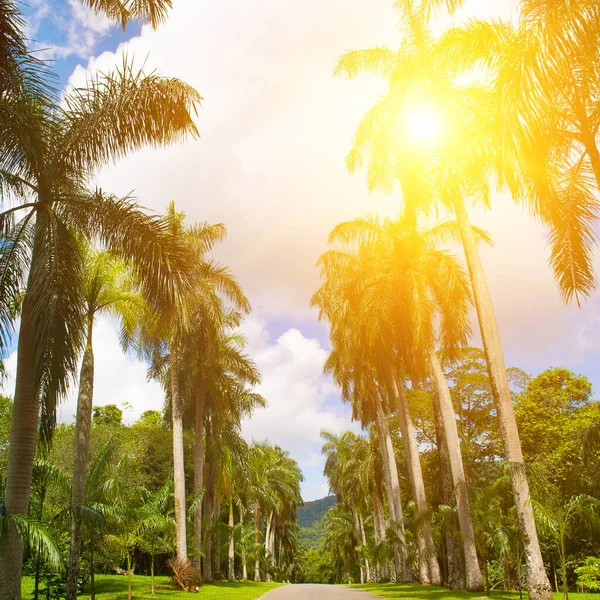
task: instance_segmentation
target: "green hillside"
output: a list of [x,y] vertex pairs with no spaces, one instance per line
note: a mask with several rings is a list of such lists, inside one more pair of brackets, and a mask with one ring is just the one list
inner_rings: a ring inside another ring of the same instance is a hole
[[325,514],[330,507],[336,504],[336,500],[334,496],[329,496],[324,498],[308,502],[303,506],[299,507],[297,513],[297,520],[300,527],[300,538],[304,546],[309,549],[314,548],[319,545],[319,542],[325,537],[325,531],[319,528],[319,526]]

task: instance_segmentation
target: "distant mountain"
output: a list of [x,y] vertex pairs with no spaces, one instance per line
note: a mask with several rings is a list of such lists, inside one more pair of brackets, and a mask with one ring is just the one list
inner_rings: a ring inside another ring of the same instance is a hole
[[336,500],[335,496],[328,496],[324,498],[308,502],[304,505],[297,508],[297,521],[300,528],[300,538],[306,548],[316,548],[325,536],[325,531],[319,528],[325,514],[330,507],[336,504]]
[[336,500],[335,496],[328,496],[324,498],[307,502],[302,506],[298,507],[297,512],[297,519],[298,525],[302,528],[313,527],[319,524],[330,507],[336,504]]

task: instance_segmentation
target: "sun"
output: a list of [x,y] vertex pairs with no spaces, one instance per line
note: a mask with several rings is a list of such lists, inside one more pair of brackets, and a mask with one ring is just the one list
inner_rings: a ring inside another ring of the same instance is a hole
[[412,107],[405,111],[403,121],[403,126],[404,134],[412,144],[424,145],[431,145],[436,143],[441,139],[443,132],[443,120],[439,111],[434,106],[423,104],[412,108]]

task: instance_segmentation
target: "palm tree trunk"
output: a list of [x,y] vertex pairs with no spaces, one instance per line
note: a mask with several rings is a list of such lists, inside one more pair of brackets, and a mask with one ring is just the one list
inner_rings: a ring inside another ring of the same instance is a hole
[[271,568],[273,564],[273,557],[271,547],[271,542],[273,522],[274,513],[272,510],[267,520],[266,533],[264,543],[267,568],[266,575],[266,582],[272,582]]
[[[221,508],[220,497],[217,490],[216,480],[213,488],[214,498],[213,502],[214,512],[214,523],[215,521],[214,534],[215,542],[213,555],[214,559],[214,576],[216,580],[222,579],[221,570],[221,538],[220,523],[221,525],[220,516]],[[217,473],[219,467],[215,466],[214,472]],[[216,461],[216,455],[212,455],[214,456]]]
[[[373,504],[373,515],[374,527],[375,543],[378,545],[385,543],[386,539],[386,527],[382,494],[380,486],[380,483],[376,478],[375,483],[375,487],[372,500]],[[385,579],[389,578],[388,568],[388,564],[382,564],[378,561],[378,566],[379,575]]]
[[483,581],[479,566],[475,543],[473,526],[470,514],[467,486],[454,410],[448,386],[439,360],[435,352],[431,352],[429,356],[435,397],[438,404],[444,435],[456,499],[459,523],[465,561],[465,583],[467,591],[479,591],[483,589]]
[[80,373],[75,432],[75,445],[72,485],[70,548],[69,565],[67,579],[66,600],[73,600],[77,598],[77,584],[82,538],[82,524],[81,507],[85,501],[92,417],[94,374],[94,359],[92,343],[93,325],[93,315],[88,315],[87,342],[83,357]]
[[[255,537],[255,544],[257,549],[261,541],[262,519],[262,510],[260,500],[257,499],[255,503],[254,517]],[[260,569],[260,557],[257,555],[255,562],[255,575],[254,580],[258,582],[262,581],[261,580]]]
[[399,542],[394,544],[394,560],[397,581],[406,582],[412,581],[412,575],[407,564],[407,552],[404,534],[404,526],[398,472],[391,438],[379,395],[375,393],[375,398],[377,406],[377,417],[375,422],[380,442],[382,460],[384,467],[384,477],[391,523]]
[[[204,475],[204,393],[199,385],[196,392],[195,426],[194,449],[194,497],[197,499],[203,488],[204,483],[203,479]],[[194,537],[195,543],[194,564],[196,569],[201,573],[202,537],[202,501],[196,501],[196,506],[194,510]]]
[[247,570],[247,564],[246,551],[244,537],[244,506],[242,505],[239,512],[240,520],[240,524],[242,540],[241,547],[242,571],[242,577],[243,581],[247,581],[248,577]]
[[552,594],[551,587],[544,566],[531,504],[528,482],[522,466],[524,461],[512,401],[500,338],[494,308],[463,197],[455,196],[454,205],[471,280],[482,340],[487,362],[493,396],[497,412],[506,458],[509,462],[514,464],[517,468],[511,468],[511,480],[517,514],[523,542],[527,572],[528,590],[530,600],[551,600]]
[[[433,385],[433,411],[440,470],[441,502],[448,506],[454,506],[455,502],[454,489],[446,440],[439,405],[439,398]],[[464,583],[461,550],[457,538],[453,533],[447,522],[444,522],[442,528],[446,550],[447,568],[446,586],[450,589],[463,589]]]
[[[360,540],[364,547],[366,547],[367,542],[363,518],[359,511],[358,515],[360,531],[361,536]],[[371,574],[369,562],[367,557],[365,555],[365,557],[366,582],[371,582]]]
[[176,551],[178,560],[187,560],[186,513],[185,479],[184,462],[183,425],[183,400],[180,393],[179,370],[178,358],[175,349],[171,347],[170,375],[172,407],[173,458],[174,480],[174,491],[176,526]]
[[151,554],[151,566],[150,564],[151,572],[151,591],[152,595],[155,595],[155,589],[154,570],[154,566],[155,558],[154,554]]
[[[16,381],[9,444],[4,507],[6,515],[27,516],[38,429],[39,411],[39,391],[35,385],[35,341],[33,333],[33,319],[29,288],[22,307],[18,346]],[[14,526],[10,523],[0,537],[0,600],[20,600],[23,557],[23,543]],[[37,262],[35,255],[31,262]]]
[[228,560],[228,581],[231,582],[235,581],[235,544],[234,525],[233,498],[230,498],[229,507],[229,537]]
[[[354,507],[352,507],[351,512],[353,520],[354,533],[357,544],[360,544],[362,539],[361,533],[358,513]],[[359,564],[360,570],[360,583],[362,584],[366,583],[365,578],[365,571],[363,563],[362,558],[361,552],[357,550],[357,556]]]
[[419,567],[421,582],[425,584],[442,585],[442,579],[431,528],[427,501],[415,431],[410,412],[404,383],[393,381],[393,389],[397,404],[397,408],[406,458],[413,496],[417,509],[416,515],[417,527],[416,537],[419,549]]
[[213,425],[212,420],[208,420],[206,428],[206,447],[208,468],[205,481],[204,507],[203,511],[204,517],[204,534],[203,583],[209,583],[213,581],[212,539],[213,498],[214,500],[213,488],[215,475],[212,457],[214,452],[213,441]]

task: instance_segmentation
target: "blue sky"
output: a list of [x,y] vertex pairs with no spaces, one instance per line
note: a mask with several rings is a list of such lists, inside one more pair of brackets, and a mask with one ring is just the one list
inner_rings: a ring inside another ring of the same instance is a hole
[[[331,74],[336,60],[347,49],[395,43],[395,17],[389,0],[255,0],[176,0],[168,22],[157,31],[134,24],[126,32],[83,9],[75,0],[30,0],[26,12],[34,45],[52,59],[61,84],[83,85],[88,72],[109,70],[126,56],[166,75],[179,77],[196,87],[205,98],[197,120],[202,139],[160,150],[144,150],[97,173],[97,182],[104,188],[122,196],[134,190],[141,204],[159,212],[173,198],[191,219],[226,223],[229,237],[217,251],[217,258],[232,267],[250,298],[255,311],[244,326],[251,353],[263,371],[262,391],[270,405],[242,426],[247,438],[268,439],[286,448],[299,461],[305,474],[304,495],[307,500],[326,495],[318,431],[323,427],[339,431],[351,426],[348,408],[342,405],[333,384],[320,372],[328,351],[327,331],[307,304],[319,281],[315,261],[325,249],[328,232],[336,223],[370,212],[396,215],[399,204],[397,192],[389,197],[367,195],[363,174],[348,176],[344,162],[357,121],[383,90],[382,84],[365,77],[352,82],[334,79]],[[490,231],[496,246],[482,251],[508,362],[534,374],[549,366],[565,365],[600,384],[597,366],[600,358],[600,309],[597,294],[581,309],[563,307],[547,264],[546,233],[503,193],[493,198],[494,212],[474,211],[472,221]],[[98,320],[96,336],[97,378],[95,397],[98,404],[130,402],[134,409],[125,416],[130,421],[146,409],[162,406],[162,393],[157,384],[145,382],[145,367],[119,351],[116,324],[106,317]],[[515,0],[470,1],[459,16],[510,16]],[[71,393],[61,410],[60,419],[70,420],[76,400]]]

